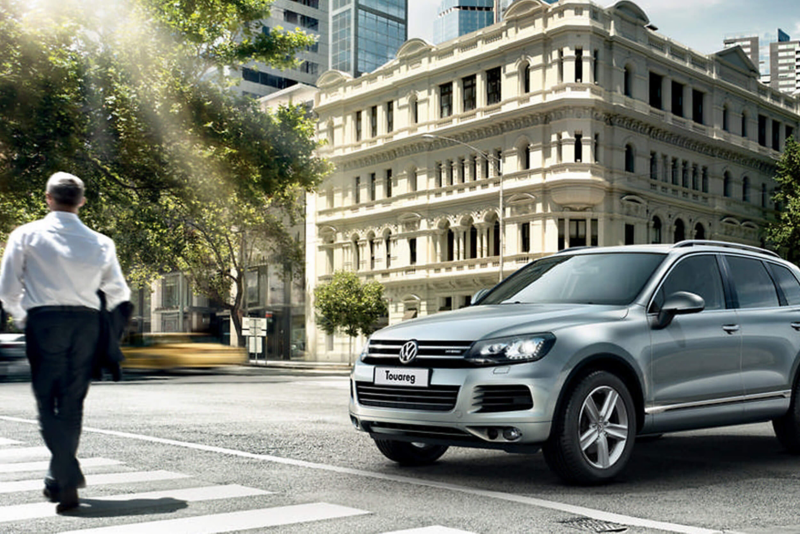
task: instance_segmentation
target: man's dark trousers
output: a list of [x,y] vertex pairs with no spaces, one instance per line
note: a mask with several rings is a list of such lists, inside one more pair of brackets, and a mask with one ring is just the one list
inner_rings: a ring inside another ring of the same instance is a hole
[[29,310],[26,328],[27,355],[31,365],[33,391],[37,401],[41,434],[52,455],[45,484],[54,491],[84,487],[85,481],[76,457],[82,426],[83,403],[89,387],[100,328],[98,311],[83,307],[46,306]]

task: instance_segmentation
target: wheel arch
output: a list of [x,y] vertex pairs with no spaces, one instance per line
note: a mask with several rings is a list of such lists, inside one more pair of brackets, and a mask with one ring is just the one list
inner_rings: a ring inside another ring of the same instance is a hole
[[595,371],[606,371],[612,373],[623,381],[627,387],[633,399],[636,414],[637,432],[643,427],[645,421],[644,402],[644,390],[639,376],[631,364],[616,354],[608,353],[599,353],[584,359],[571,370],[561,389],[555,408],[554,417],[558,417],[561,412],[563,404],[568,398],[580,380]]

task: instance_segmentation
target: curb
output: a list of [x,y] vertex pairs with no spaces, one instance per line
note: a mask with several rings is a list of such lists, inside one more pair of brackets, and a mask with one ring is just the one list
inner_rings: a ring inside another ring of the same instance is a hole
[[280,360],[274,360],[263,362],[250,362],[244,366],[251,368],[266,368],[289,369],[298,369],[337,372],[351,372],[352,366],[343,362],[322,362],[302,361]]

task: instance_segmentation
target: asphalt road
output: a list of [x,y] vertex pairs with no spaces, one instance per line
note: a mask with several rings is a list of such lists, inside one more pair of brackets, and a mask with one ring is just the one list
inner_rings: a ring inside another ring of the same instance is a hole
[[669,435],[653,442],[638,443],[628,472],[615,484],[591,488],[564,486],[549,472],[541,455],[520,455],[469,449],[452,449],[435,465],[422,468],[400,468],[382,457],[367,436],[352,429],[347,413],[348,385],[346,374],[264,369],[243,369],[222,374],[152,375],[129,376],[124,382],[94,384],[87,399],[83,438],[79,454],[89,479],[78,513],[59,518],[41,496],[42,464],[48,457],[38,433],[30,384],[23,382],[0,383],[0,532],[45,534],[59,532],[148,533],[204,532],[465,534],[469,533],[688,532],[800,533],[800,458],[783,453],[767,423]]

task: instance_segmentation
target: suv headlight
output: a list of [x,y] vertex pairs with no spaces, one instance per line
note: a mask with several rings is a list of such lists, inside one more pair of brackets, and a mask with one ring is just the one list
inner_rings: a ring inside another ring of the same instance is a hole
[[504,364],[525,363],[539,360],[547,354],[554,344],[556,339],[554,335],[550,333],[513,336],[483,340],[476,342],[469,351],[465,357],[467,361],[477,366],[504,365]]

